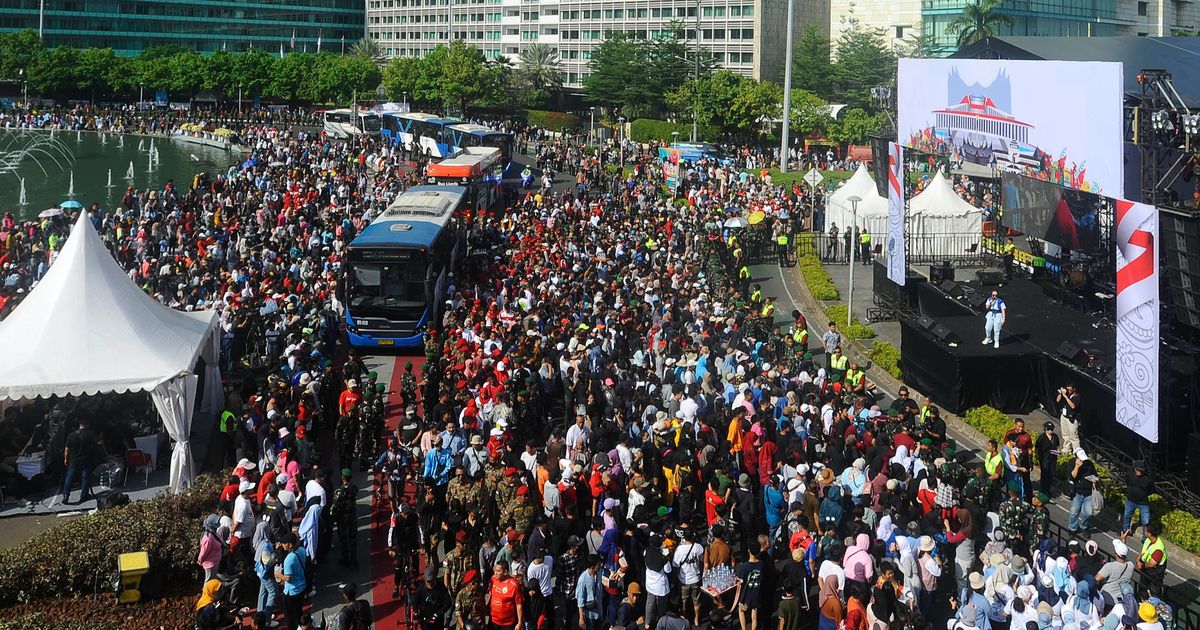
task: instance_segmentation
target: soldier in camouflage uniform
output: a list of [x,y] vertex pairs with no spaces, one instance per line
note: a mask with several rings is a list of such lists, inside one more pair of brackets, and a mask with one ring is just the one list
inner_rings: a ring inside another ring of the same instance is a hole
[[940,480],[950,483],[953,488],[963,488],[967,482],[968,472],[964,466],[958,460],[956,451],[953,446],[947,446],[944,450],[944,454],[946,461],[942,465],[939,471],[939,476]]
[[1034,496],[1032,504],[1028,511],[1029,525],[1029,541],[1036,544],[1049,537],[1049,529],[1050,515],[1047,507],[1048,499],[1046,494],[1039,491]]
[[[375,447],[376,436],[379,433],[375,430],[376,420],[376,400],[377,394],[374,380],[370,380],[363,389],[363,403],[357,425],[358,434],[357,451],[361,471],[367,471],[376,456]],[[375,372],[370,373],[373,377]]]
[[475,559],[474,554],[468,547],[469,536],[466,532],[460,530],[455,535],[456,546],[445,557],[442,562],[444,578],[444,583],[449,591],[453,593],[462,586],[464,575],[475,566]]
[[330,515],[338,534],[341,553],[339,564],[346,566],[357,566],[357,502],[358,488],[351,482],[352,472],[348,467],[341,470],[341,486],[334,492],[330,507]]
[[498,525],[507,526],[512,522],[513,511],[517,504],[515,500],[520,482],[520,475],[516,468],[510,467],[504,470],[504,481],[499,484],[493,496],[499,512]]
[[1026,537],[1028,527],[1027,516],[1027,506],[1021,499],[1021,487],[1019,482],[1013,481],[1008,484],[1009,499],[1002,503],[999,508],[999,520],[1001,529],[1009,540],[1012,547],[1024,556],[1028,550],[1028,545]]
[[529,498],[528,494],[529,490],[528,485],[520,485],[516,491],[516,497],[512,511],[513,526],[523,537],[527,536],[532,529],[537,513],[537,509]]
[[977,502],[983,507],[985,512],[992,509],[990,493],[991,485],[991,480],[986,476],[984,468],[982,464],[977,464],[974,468],[973,474],[967,479],[964,491],[964,496],[970,497]]
[[454,616],[457,630],[464,630],[465,622],[473,622],[482,627],[488,613],[485,589],[479,586],[478,571],[471,569],[466,577],[470,578],[457,593],[454,602]]
[[355,450],[358,424],[362,405],[354,405],[349,408],[347,413],[339,418],[335,433],[335,437],[338,444],[339,464],[342,468],[352,468]]
[[464,508],[475,498],[475,491],[473,483],[464,473],[464,468],[460,465],[454,467],[454,475],[450,481],[447,488],[447,498],[449,502],[457,499]]

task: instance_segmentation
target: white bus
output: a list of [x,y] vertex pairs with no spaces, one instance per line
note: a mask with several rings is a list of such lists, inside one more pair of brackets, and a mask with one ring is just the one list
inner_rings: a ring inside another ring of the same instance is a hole
[[356,121],[352,109],[332,109],[324,112],[324,130],[331,138],[346,139],[352,136],[365,134],[372,135],[379,134],[381,127],[381,120],[378,114],[365,110],[359,110]]

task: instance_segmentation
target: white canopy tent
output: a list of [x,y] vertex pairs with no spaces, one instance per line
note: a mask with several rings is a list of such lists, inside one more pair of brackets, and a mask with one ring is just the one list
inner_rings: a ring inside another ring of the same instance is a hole
[[980,209],[973,206],[958,195],[951,184],[939,170],[923,191],[910,200],[906,228],[910,242],[910,252],[919,250],[920,255],[954,257],[963,255],[965,246],[970,242],[977,243],[981,230],[982,213]]
[[825,227],[827,232],[835,223],[838,227],[841,235],[852,225],[853,208],[849,198],[855,196],[861,199],[857,206],[857,223],[859,227],[865,227],[872,235],[880,236],[886,233],[887,202],[886,198],[879,196],[874,181],[865,165],[861,165],[848,181],[830,195],[826,202]]
[[60,254],[43,278],[18,307],[0,323],[0,348],[4,348],[4,357],[0,364],[0,400],[148,390],[174,444],[169,483],[176,493],[195,480],[189,440],[198,377],[190,374],[202,352],[208,367],[206,374],[205,409],[220,404],[220,377],[215,336],[217,316],[214,311],[185,312],[173,310],[146,295],[125,273],[108,252],[85,213],[81,214]]

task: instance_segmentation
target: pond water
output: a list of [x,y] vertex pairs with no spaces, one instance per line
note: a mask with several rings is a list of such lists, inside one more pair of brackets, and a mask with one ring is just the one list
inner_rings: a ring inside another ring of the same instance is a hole
[[[94,201],[107,208],[119,204],[129,184],[141,189],[160,187],[173,179],[177,188],[186,191],[197,171],[218,172],[239,161],[239,155],[215,148],[173,141],[166,137],[108,134],[89,132],[64,132],[0,130],[0,212],[10,211],[20,217],[31,217],[70,198],[90,207]],[[21,182],[24,178],[25,204],[21,204]]]

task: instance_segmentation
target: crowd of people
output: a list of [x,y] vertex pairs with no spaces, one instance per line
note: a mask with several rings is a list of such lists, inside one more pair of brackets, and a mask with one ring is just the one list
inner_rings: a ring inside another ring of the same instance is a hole
[[[338,339],[336,281],[347,243],[404,187],[420,180],[419,170],[371,139],[345,142],[263,126],[245,129],[253,159],[184,185],[128,192],[119,207],[87,211],[132,280],[172,308],[220,310],[228,394],[209,463],[231,472],[215,513],[203,523],[198,561],[205,574],[196,613],[200,628],[220,627],[241,610],[226,605],[237,588],[258,593],[246,606],[259,626],[312,627],[304,612],[318,573],[335,576],[358,561],[356,466],[379,476],[394,592],[425,630],[686,629],[694,627],[856,630],[1168,628],[1172,612],[1158,592],[1167,551],[1152,524],[1122,541],[1092,539],[1084,501],[1072,514],[1073,539],[1057,539],[1046,508],[1055,488],[1035,488],[1031,476],[1041,439],[1016,426],[976,462],[950,438],[937,407],[902,390],[893,401],[885,398],[842,351],[843,336],[831,321],[818,344],[803,313],[782,314],[745,271],[752,253],[725,219],[761,210],[775,235],[788,236],[811,201],[741,166],[703,162],[684,168],[676,196],[665,195],[654,156],[628,154],[628,174],[616,174],[581,148],[538,135],[531,144],[539,162],[571,176],[574,186],[530,189],[502,211],[479,213],[467,220],[471,240],[498,255],[457,274],[446,288],[443,318],[427,332],[424,367],[402,367],[399,419],[388,424],[379,378]],[[1,313],[34,286],[60,247],[68,224],[3,217]],[[347,628],[370,627],[370,609],[346,583],[336,622]],[[1066,494],[1091,496],[1087,453],[1078,449]],[[222,577],[240,573],[240,587]]]

